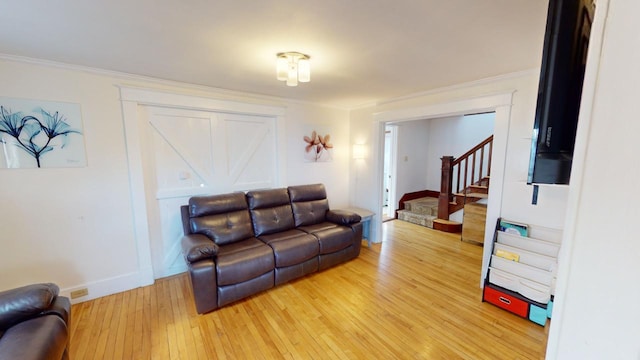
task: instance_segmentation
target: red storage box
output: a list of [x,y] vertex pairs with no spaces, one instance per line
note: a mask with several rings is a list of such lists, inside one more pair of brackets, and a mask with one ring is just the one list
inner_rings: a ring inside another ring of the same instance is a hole
[[494,288],[487,282],[484,287],[483,299],[488,302],[527,319],[528,315],[529,304],[527,302],[507,293]]

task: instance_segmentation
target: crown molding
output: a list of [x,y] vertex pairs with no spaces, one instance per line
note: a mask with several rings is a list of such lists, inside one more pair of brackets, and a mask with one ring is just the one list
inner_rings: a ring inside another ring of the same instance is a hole
[[520,78],[534,75],[538,76],[541,69],[537,68],[535,69],[531,69],[485,78],[463,83],[429,90],[389,99],[378,102],[374,105],[378,106],[392,104],[397,102],[404,101],[426,96],[465,89],[490,84],[496,82]]
[[255,93],[250,93],[203,85],[164,79],[92,67],[41,59],[22,56],[0,53],[0,60],[29,64],[85,73],[94,75],[110,77],[124,82],[114,85],[129,87],[142,87],[139,85],[128,84],[125,82],[144,82],[151,83],[158,86],[163,86],[177,88],[183,91],[199,92],[211,97],[221,96],[233,98],[241,98],[245,101],[253,101],[266,102],[271,105],[280,106],[286,106],[286,104],[296,104],[314,106],[348,111],[348,108],[288,98],[279,97]]

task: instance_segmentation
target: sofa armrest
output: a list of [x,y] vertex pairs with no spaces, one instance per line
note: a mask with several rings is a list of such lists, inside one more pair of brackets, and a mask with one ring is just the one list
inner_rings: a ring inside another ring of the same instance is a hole
[[0,339],[0,359],[40,360],[47,359],[68,359],[70,329],[59,316],[40,316],[18,323],[7,330]]
[[0,330],[4,330],[18,323],[37,316],[49,309],[59,293],[59,287],[52,283],[44,283],[42,284],[35,284],[0,292]]
[[58,296],[54,301],[50,307],[50,308],[42,312],[42,315],[54,315],[59,316],[68,326],[70,323],[71,307],[70,298],[63,296]]
[[326,214],[327,221],[338,224],[343,225],[349,225],[355,223],[361,222],[361,216],[355,213],[350,211],[340,210],[329,210]]
[[203,234],[190,234],[183,236],[181,243],[183,253],[187,261],[190,263],[196,262],[203,259],[214,258],[217,256],[219,246]]

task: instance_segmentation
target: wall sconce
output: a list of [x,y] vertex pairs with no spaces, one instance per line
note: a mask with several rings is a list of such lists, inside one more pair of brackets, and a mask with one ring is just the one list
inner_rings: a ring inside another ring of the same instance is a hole
[[352,149],[353,159],[364,159],[366,155],[366,146],[363,144],[354,144]]
[[277,79],[281,81],[286,81],[286,86],[297,86],[299,82],[310,82],[310,56],[308,55],[297,52],[283,52],[277,54]]

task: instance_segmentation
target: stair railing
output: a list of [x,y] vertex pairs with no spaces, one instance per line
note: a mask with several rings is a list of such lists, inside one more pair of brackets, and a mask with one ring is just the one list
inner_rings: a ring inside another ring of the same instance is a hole
[[449,220],[449,205],[452,200],[455,193],[460,193],[467,190],[470,185],[480,184],[483,179],[490,176],[491,168],[491,158],[493,143],[493,135],[492,135],[458,158],[457,159],[452,156],[444,156],[441,158],[442,162],[441,175],[441,187],[438,206],[438,219]]

